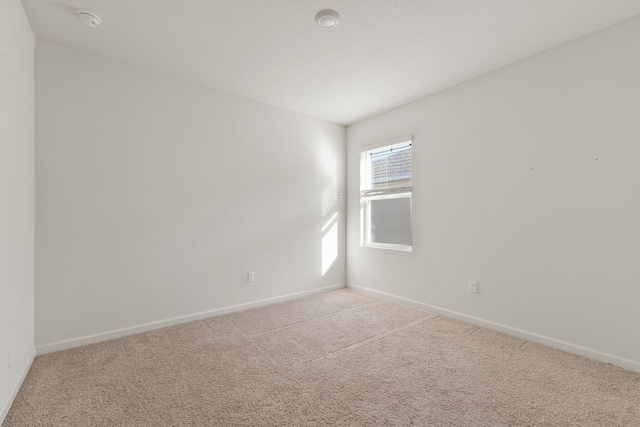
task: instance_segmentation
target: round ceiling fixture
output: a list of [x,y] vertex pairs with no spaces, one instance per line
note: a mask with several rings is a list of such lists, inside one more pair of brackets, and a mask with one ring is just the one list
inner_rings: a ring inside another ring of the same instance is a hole
[[326,9],[317,13],[315,17],[316,22],[323,28],[328,29],[337,26],[339,22],[340,16],[336,11],[330,9]]
[[84,10],[77,10],[76,12],[79,17],[85,24],[86,25],[92,28],[94,28],[100,25],[101,21],[100,17],[95,14],[95,13]]

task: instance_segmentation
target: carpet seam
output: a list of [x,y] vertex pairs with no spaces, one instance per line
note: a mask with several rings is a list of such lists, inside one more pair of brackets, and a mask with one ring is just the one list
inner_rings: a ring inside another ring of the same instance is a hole
[[303,366],[322,361],[324,359],[329,359],[342,352],[355,348],[366,345],[370,342],[374,342],[378,340],[394,334],[395,333],[420,323],[434,319],[427,313],[425,316],[407,323],[400,326],[373,336],[366,338],[342,348],[325,354],[318,358],[305,362],[300,363],[299,366]]
[[317,320],[321,319],[335,315],[339,313],[347,312],[359,309],[372,304],[378,303],[383,300],[379,300],[371,302],[362,304],[342,310],[338,310],[330,313],[327,313],[321,316],[315,317],[286,325],[278,328],[269,330],[253,335],[247,335],[248,338],[256,338],[269,333],[275,332],[286,329],[296,326],[300,324],[306,323],[310,320]]

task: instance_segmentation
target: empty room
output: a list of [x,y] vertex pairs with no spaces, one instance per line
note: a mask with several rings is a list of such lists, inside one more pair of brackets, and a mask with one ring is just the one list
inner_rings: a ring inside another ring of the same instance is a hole
[[640,45],[640,1],[631,0],[0,0],[0,426],[47,426],[640,426]]

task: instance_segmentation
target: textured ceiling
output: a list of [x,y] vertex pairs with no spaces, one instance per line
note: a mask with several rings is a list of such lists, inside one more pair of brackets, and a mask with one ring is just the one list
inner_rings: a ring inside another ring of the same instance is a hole
[[[138,66],[270,104],[341,124],[349,124],[396,106],[443,89],[544,50],[640,14],[640,0],[108,0],[23,0],[31,25],[38,36]],[[331,7],[341,14],[341,23],[332,30],[321,29],[313,20],[317,11]],[[102,24],[95,29],[84,26],[74,14],[77,8],[92,10],[102,18]]]

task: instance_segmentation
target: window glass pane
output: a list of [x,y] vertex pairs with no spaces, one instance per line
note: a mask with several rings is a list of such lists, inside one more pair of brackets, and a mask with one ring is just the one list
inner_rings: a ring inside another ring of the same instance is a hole
[[411,246],[412,242],[411,237],[411,212],[410,207],[411,199],[407,197],[399,198],[371,200],[369,205],[370,213],[371,243],[384,243]]
[[387,148],[381,150],[369,152],[370,179],[371,181],[368,187],[373,189],[394,187],[411,185],[411,144]]

